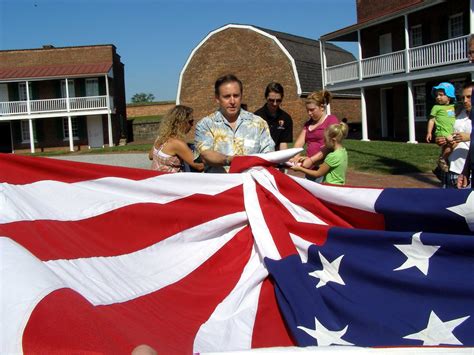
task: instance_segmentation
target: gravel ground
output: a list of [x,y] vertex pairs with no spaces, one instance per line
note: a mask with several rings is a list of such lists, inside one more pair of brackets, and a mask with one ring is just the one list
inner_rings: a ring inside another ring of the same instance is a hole
[[106,165],[121,166],[135,168],[149,169],[151,165],[150,161],[147,153],[124,153],[122,154],[92,154],[76,155],[53,157],[56,159],[68,160],[73,161],[90,163]]

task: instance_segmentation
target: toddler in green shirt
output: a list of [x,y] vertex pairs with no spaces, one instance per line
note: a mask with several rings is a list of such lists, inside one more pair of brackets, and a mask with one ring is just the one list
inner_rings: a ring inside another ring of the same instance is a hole
[[455,90],[453,85],[449,83],[443,82],[433,88],[432,92],[437,104],[433,106],[430,115],[430,119],[428,122],[428,126],[426,138],[426,142],[431,142],[433,127],[435,127],[435,137],[446,137],[446,144],[441,146],[441,153],[438,162],[438,166],[442,171],[447,172],[449,171],[449,165],[448,158],[454,147],[453,143],[453,139],[455,116],[455,107],[453,103],[455,100]]

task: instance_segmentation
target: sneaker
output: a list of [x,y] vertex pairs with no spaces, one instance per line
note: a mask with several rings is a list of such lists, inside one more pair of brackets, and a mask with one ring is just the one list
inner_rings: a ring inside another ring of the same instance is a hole
[[447,172],[449,171],[449,163],[444,158],[440,157],[438,160],[437,166],[441,171],[446,173]]

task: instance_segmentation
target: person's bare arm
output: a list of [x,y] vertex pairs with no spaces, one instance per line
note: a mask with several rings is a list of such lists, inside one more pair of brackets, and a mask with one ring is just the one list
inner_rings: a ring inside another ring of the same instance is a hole
[[185,142],[179,140],[175,140],[173,143],[174,153],[191,167],[196,170],[201,171],[205,170],[204,169],[204,164],[200,163],[195,163],[194,160],[194,156],[192,151],[189,147]]
[[228,156],[219,152],[211,150],[201,151],[201,159],[204,161],[206,165],[213,166],[224,166],[229,165],[233,158],[233,156]]
[[427,131],[426,140],[428,143],[431,142],[432,138],[432,133],[434,126],[435,122],[433,117],[429,119],[428,124]]
[[323,163],[319,166],[318,170],[313,170],[305,168],[301,166],[296,165],[291,167],[291,169],[297,171],[301,171],[310,176],[318,178],[319,177],[324,176],[329,172],[330,168],[326,163]]
[[[303,129],[300,133],[296,141],[295,140],[294,148],[301,148],[304,146],[305,140],[305,130]],[[302,154],[298,154],[294,156],[294,157],[289,160],[296,163],[299,159],[301,155]]]

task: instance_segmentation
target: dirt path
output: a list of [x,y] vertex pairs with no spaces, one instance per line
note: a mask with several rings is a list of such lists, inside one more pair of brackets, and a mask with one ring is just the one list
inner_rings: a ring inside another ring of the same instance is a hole
[[[440,188],[441,186],[437,178],[431,173],[424,173],[401,175],[387,175],[367,173],[349,170],[347,174],[347,180],[346,185],[353,186],[375,187],[384,188],[388,187],[405,188]],[[301,176],[303,175],[295,172],[288,172],[291,174]]]

